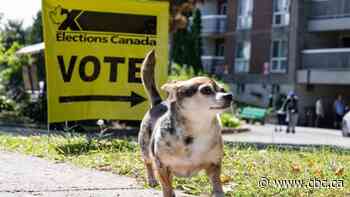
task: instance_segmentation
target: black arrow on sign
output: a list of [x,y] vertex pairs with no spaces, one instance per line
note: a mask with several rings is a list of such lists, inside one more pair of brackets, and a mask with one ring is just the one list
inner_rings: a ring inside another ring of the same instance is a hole
[[65,103],[84,102],[104,101],[107,102],[130,102],[132,107],[146,101],[146,99],[138,94],[132,91],[131,94],[131,96],[121,96],[101,95],[92,95],[72,96],[63,96],[59,97],[59,102],[61,103]]

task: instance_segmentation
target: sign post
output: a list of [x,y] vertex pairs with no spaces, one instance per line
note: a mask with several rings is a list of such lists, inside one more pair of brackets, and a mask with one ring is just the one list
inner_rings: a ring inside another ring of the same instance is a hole
[[149,105],[140,79],[140,67],[146,53],[154,48],[157,55],[156,80],[160,85],[167,80],[168,42],[168,3],[155,1],[121,0],[76,0],[72,1],[62,0],[43,0],[43,12],[46,68],[48,104],[48,123],[80,120],[99,119],[124,120],[141,120]]

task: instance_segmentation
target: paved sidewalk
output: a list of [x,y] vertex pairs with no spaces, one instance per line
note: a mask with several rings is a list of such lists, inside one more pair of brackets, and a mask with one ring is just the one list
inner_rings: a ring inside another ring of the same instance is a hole
[[[5,197],[89,197],[138,197],[161,196],[161,192],[153,189],[145,189],[132,178],[124,177],[110,173],[78,168],[68,164],[62,163],[56,163],[39,158],[23,155],[16,153],[1,152],[0,153],[0,196]],[[185,196],[178,193],[177,196]]]
[[230,142],[242,142],[251,143],[272,144],[295,145],[324,145],[335,146],[350,149],[350,138],[342,137],[341,130],[322,129],[314,128],[298,127],[296,130],[296,134],[287,134],[284,132],[274,132],[275,125],[263,125],[265,126],[250,125],[246,126],[252,131],[248,132],[235,134],[224,135],[224,140]]

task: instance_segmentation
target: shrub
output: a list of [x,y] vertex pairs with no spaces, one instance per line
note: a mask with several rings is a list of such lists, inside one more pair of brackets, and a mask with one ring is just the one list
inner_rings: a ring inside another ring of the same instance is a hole
[[0,96],[0,112],[5,111],[13,111],[15,108],[15,104],[13,100],[9,99],[4,96]]
[[220,115],[221,122],[224,127],[236,128],[240,126],[240,120],[234,116],[230,113],[224,113]]

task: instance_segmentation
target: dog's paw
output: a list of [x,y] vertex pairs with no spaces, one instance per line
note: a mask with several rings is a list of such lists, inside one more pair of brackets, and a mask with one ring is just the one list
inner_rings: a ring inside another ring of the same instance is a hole
[[148,185],[153,188],[159,185],[158,184],[158,183],[156,179],[148,179]]

